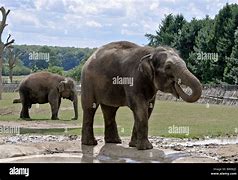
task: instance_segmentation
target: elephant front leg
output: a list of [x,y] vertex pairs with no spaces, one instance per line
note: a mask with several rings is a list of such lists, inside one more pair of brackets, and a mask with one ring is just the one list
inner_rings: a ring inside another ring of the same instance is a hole
[[101,108],[103,113],[105,125],[105,142],[108,143],[121,143],[121,140],[118,133],[116,121],[115,120],[116,112],[118,109],[118,107],[114,107],[108,106],[101,104]]
[[59,120],[58,115],[59,106],[57,101],[53,102],[50,103],[52,114],[51,119],[54,120]]
[[149,142],[148,137],[148,120],[149,116],[148,109],[148,105],[145,103],[139,103],[139,104],[133,107],[134,121],[135,119],[133,130],[131,141],[130,140],[129,146],[133,147],[136,146],[138,150],[142,150],[151,149],[153,148],[152,144]]
[[129,146],[132,147],[136,147],[137,141],[137,134],[136,125],[134,121],[134,124],[132,134],[131,141],[129,142]]
[[[135,120],[133,127],[132,136],[130,141],[129,144],[130,147],[136,147],[137,143],[137,132],[136,128],[137,124],[136,126],[136,122]],[[147,108],[148,110],[148,119],[149,119],[153,110],[154,105],[155,101],[155,97],[151,102],[150,101]]]
[[138,150],[142,150],[151,149],[153,148],[152,144],[149,142],[148,137],[148,119],[142,119],[144,120],[139,120],[139,122],[138,122],[136,127],[137,131],[137,141],[136,146]]

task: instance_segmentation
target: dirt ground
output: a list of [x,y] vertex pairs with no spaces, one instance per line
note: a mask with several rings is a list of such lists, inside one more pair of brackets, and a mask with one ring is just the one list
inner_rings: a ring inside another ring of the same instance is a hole
[[[81,139],[76,135],[29,135],[25,134],[13,135],[0,134],[0,162],[20,162],[18,163],[31,162],[35,163],[44,162],[53,162],[57,163],[61,162],[104,163],[174,163],[215,163],[219,162],[238,163],[238,136],[212,139],[211,138],[197,139],[184,139],[174,138],[150,137],[149,139],[155,147],[151,150],[139,151],[135,148],[130,148],[128,145],[130,137],[122,137],[122,144],[105,144],[103,138],[104,137],[96,137],[98,141],[98,146],[87,146],[81,145]],[[61,123],[51,123],[48,121],[1,121],[0,126],[16,127],[35,129],[66,128],[79,127],[76,121],[72,121],[69,123],[59,122]]]
[[31,162],[35,163],[48,162],[60,163],[67,162],[73,163],[77,162],[88,163],[141,163],[139,162],[148,163],[217,163],[221,162],[238,163],[238,156],[237,154],[238,150],[237,137],[232,139],[230,138],[226,140],[222,139],[197,140],[185,139],[154,137],[149,137],[154,147],[152,150],[139,151],[134,148],[128,147],[129,138],[122,138],[123,142],[122,144],[105,144],[103,138],[104,137],[97,137],[98,142],[98,146],[87,146],[81,145],[80,137],[73,135],[69,136],[37,135],[17,135],[13,136],[0,136],[0,163],[9,163],[13,162],[18,163],[26,163]]

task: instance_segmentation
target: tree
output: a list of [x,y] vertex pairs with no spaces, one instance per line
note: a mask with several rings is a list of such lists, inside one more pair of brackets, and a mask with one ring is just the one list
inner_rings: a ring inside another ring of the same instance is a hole
[[83,64],[82,64],[78,65],[78,66],[74,68],[69,71],[67,71],[69,72],[65,75],[72,78],[77,81],[80,81],[82,68],[83,66]]
[[227,65],[227,60],[228,60],[230,56],[232,51],[232,47],[234,46],[234,33],[237,26],[235,17],[238,15],[238,13],[236,10],[237,4],[236,6],[228,5],[228,3],[227,2],[226,6],[221,9],[218,14],[215,18],[215,37],[216,51],[217,51],[219,55],[219,59],[217,63],[217,68],[215,69],[215,73],[217,77],[220,81],[226,81],[223,77],[225,72],[224,72]]
[[82,68],[85,63],[87,60],[91,55],[91,53],[89,53],[83,58],[85,59],[81,60],[80,64],[74,68],[68,71],[69,72],[65,75],[72,78],[77,81],[80,81]]
[[229,83],[230,84],[238,84],[238,27],[237,25],[237,29],[235,33],[235,38],[234,42],[235,44],[232,49],[231,57],[229,58],[227,58],[227,65],[224,71],[224,77],[225,81]]
[[7,26],[6,21],[7,17],[10,12],[10,10],[8,10],[6,11],[4,7],[1,7],[0,10],[2,14],[2,21],[0,21],[0,101],[2,98],[3,87],[2,80],[2,76],[3,60],[3,52],[6,47],[13,43],[14,43],[14,39],[13,39],[10,41],[9,41],[11,36],[9,35],[7,39],[6,43],[3,43],[2,38],[2,34],[5,27]]
[[161,45],[165,45],[174,47],[175,43],[175,39],[177,35],[181,32],[182,27],[186,24],[186,20],[184,19],[183,15],[178,15],[174,16],[171,14],[168,15],[164,17],[166,18],[164,19],[159,27],[159,30],[156,31],[156,35],[148,34],[144,35],[148,38],[149,42],[150,40],[149,44],[150,46],[154,46],[155,47]]
[[64,71],[62,67],[54,66],[49,66],[48,71],[55,74],[63,75]]
[[204,83],[222,83],[237,84],[238,78],[238,56],[237,58],[238,52],[237,32],[238,24],[238,4],[226,4],[212,20],[207,15],[204,19],[198,20],[194,18],[189,22],[185,21],[182,15],[175,16],[171,14],[165,17],[162,21],[155,35],[151,34],[145,34],[149,41],[149,45],[155,47],[161,45],[167,45],[177,49],[180,53],[180,55],[187,65],[188,69],[192,72]]
[[190,53],[194,51],[195,42],[196,36],[197,38],[198,33],[203,26],[203,21],[201,20],[197,20],[194,18],[190,21],[192,22],[187,23],[183,26],[181,31],[177,37],[176,40],[175,44],[175,48],[180,51],[181,55],[181,56],[185,61],[189,61],[188,60]]
[[190,53],[188,61],[190,65],[188,65],[195,75],[204,83],[209,83],[213,81],[214,79],[214,70],[216,66],[217,57],[216,48],[214,44],[214,20],[210,19],[207,15],[206,17],[202,22],[202,27],[198,32],[196,37],[195,38],[194,52]]

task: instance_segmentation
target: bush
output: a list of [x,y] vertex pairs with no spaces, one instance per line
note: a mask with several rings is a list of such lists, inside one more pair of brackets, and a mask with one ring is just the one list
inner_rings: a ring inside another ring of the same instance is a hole
[[[13,68],[13,74],[14,76],[27,75],[31,73],[31,70],[30,69],[26,67],[21,65],[17,65],[17,66]],[[9,67],[6,65],[4,65],[3,68],[3,75],[5,76],[9,76]]]
[[63,67],[55,66],[51,66],[46,70],[49,72],[56,74],[63,75],[64,73]]
[[80,81],[81,76],[81,72],[83,64],[80,65],[68,71],[66,75],[68,77],[70,77],[77,81]]

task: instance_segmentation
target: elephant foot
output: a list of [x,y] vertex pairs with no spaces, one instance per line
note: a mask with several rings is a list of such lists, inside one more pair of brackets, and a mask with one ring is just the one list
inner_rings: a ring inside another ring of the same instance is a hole
[[146,140],[137,141],[136,147],[138,150],[142,150],[151,149],[153,148],[152,144],[149,142],[150,141],[146,139]]
[[105,138],[105,142],[107,143],[111,143],[120,144],[122,143],[121,139],[118,137],[114,138]]
[[94,138],[89,138],[91,139],[88,138],[86,139],[82,139],[82,144],[84,145],[88,145],[92,146],[97,145],[97,140]]
[[32,119],[29,117],[21,117],[18,119],[23,120],[30,121]]
[[131,140],[129,143],[129,147],[136,147],[136,143],[137,145],[136,140]]
[[59,120],[59,118],[57,117],[52,117],[51,120]]

